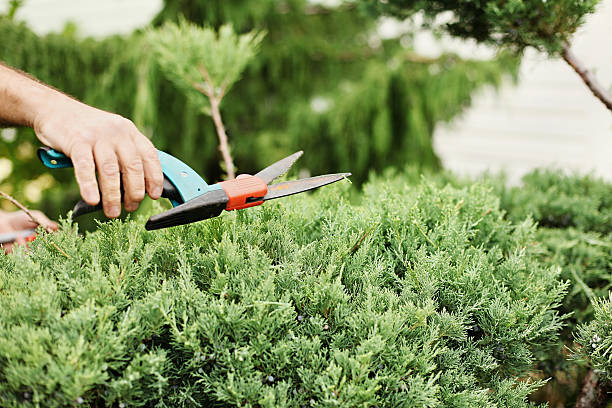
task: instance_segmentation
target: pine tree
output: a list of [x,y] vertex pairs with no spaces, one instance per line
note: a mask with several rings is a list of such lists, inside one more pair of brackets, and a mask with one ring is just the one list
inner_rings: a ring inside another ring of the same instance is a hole
[[491,0],[487,1],[471,0],[464,1],[448,0],[388,0],[377,2],[366,0],[357,0],[361,7],[376,15],[381,14],[405,18],[409,18],[418,11],[423,11],[430,22],[443,13],[452,13],[450,20],[442,25],[442,29],[455,36],[474,39],[481,42],[512,49],[519,54],[527,47],[532,47],[553,56],[560,56],[573,68],[593,93],[612,112],[612,96],[607,88],[600,84],[594,74],[584,67],[572,52],[570,46],[572,36],[588,14],[593,13],[599,0],[558,0],[554,1],[532,0]]

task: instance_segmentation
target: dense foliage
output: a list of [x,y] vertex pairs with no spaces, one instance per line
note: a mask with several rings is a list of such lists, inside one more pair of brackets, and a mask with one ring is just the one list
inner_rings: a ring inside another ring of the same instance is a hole
[[612,358],[611,354],[612,348],[612,294],[607,298],[594,299],[593,306],[595,314],[595,318],[589,323],[581,326],[577,334],[577,341],[581,347],[577,353],[577,357],[588,358],[592,367],[599,373],[608,381],[612,381]]
[[[612,285],[612,226],[609,221],[612,208],[612,184],[591,175],[569,175],[559,171],[537,170],[524,176],[520,186],[509,186],[502,177],[487,178],[480,180],[490,187],[500,200],[500,207],[504,212],[504,218],[516,224],[531,219],[538,225],[531,247],[532,252],[542,263],[560,271],[559,280],[569,282],[569,287],[561,303],[560,312],[568,317],[556,340],[557,345],[537,354],[539,377],[549,379],[547,386],[531,397],[537,401],[548,402],[553,406],[573,406],[580,391],[585,374],[591,368],[608,378],[601,387],[610,387],[612,376],[612,360],[609,355],[612,342],[612,323],[609,298]],[[440,173],[428,179],[437,185],[471,186],[474,180],[463,180],[449,173]],[[409,180],[413,184],[419,180],[418,172],[409,169],[397,180]],[[394,178],[393,171],[373,180]]]
[[599,296],[606,296],[612,285],[612,185],[592,176],[566,175],[556,171],[544,171],[540,170],[524,176],[522,186],[508,189],[500,187],[501,206],[508,212],[507,217],[515,222],[531,217],[539,224],[537,240],[542,243],[542,258],[552,265],[559,265],[562,269],[562,277],[572,282],[572,287],[564,303],[566,312],[573,313],[572,323],[590,320],[593,311],[589,303]]
[[[153,25],[158,27],[183,15],[187,20],[215,28],[231,23],[239,34],[261,29],[267,33],[259,52],[223,102],[222,111],[236,165],[240,172],[255,172],[276,159],[301,149],[308,151],[301,165],[313,174],[346,170],[349,163],[355,183],[364,181],[370,171],[412,163],[423,168],[439,169],[439,161],[432,148],[431,139],[436,122],[450,119],[469,104],[473,91],[486,84],[499,84],[505,74],[516,72],[517,59],[506,56],[490,61],[464,61],[452,55],[430,60],[415,56],[407,39],[380,40],[376,33],[376,19],[362,14],[352,5],[328,8],[303,0],[279,1],[206,1],[177,2],[168,0]],[[24,25],[6,18],[0,18],[0,60],[21,69],[87,102],[131,118],[158,146],[180,158],[210,180],[219,180],[221,175],[215,130],[209,117],[162,73],[150,46],[139,31],[130,36],[80,40],[71,29],[63,34],[37,36]],[[0,142],[0,156],[10,157],[14,163],[11,177],[0,182],[0,188],[13,193],[24,202],[43,208],[53,216],[67,211],[77,194],[68,172],[48,174],[42,166],[37,166],[33,153],[36,142],[30,131],[20,130],[12,142]],[[25,193],[41,188],[47,189],[46,202],[40,203],[35,195]]]
[[[543,245],[542,259],[547,263],[559,266],[562,270],[561,277],[572,283],[563,303],[563,312],[572,313],[569,324],[561,341],[574,349],[579,357],[588,361],[592,367],[612,379],[612,319],[610,297],[612,283],[612,185],[592,176],[570,176],[550,171],[536,171],[525,177],[521,188],[499,189],[502,205],[508,212],[508,219],[519,220],[529,215],[540,224],[536,237]],[[572,340],[577,340],[578,348],[572,346]]]
[[443,14],[448,17],[442,26],[452,35],[509,47],[519,51],[529,46],[552,53],[558,53],[583,21],[585,15],[593,12],[599,0],[486,0],[389,0],[381,1],[357,0],[363,7],[376,14],[392,15],[403,18],[410,17],[422,10],[431,21]]
[[65,223],[62,232],[34,240],[31,251],[0,257],[0,401],[3,406],[31,405],[60,406],[80,404],[126,406],[390,406],[522,407],[538,382],[517,380],[533,371],[536,355],[555,343],[563,319],[556,310],[567,286],[558,279],[558,270],[541,264],[533,250],[535,228],[530,222],[513,224],[504,219],[496,196],[478,184],[464,189],[434,187],[426,181],[415,187],[400,179],[370,183],[354,205],[340,185],[311,196],[293,198],[184,227],[150,233],[143,230],[143,220],[102,224],[97,232],[81,237]]

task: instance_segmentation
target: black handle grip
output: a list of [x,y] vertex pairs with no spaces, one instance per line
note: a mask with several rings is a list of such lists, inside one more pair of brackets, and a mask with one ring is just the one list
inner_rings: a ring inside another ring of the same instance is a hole
[[[100,199],[100,203],[94,206],[89,205],[85,201],[81,200],[74,206],[72,214],[72,220],[82,215],[102,210],[103,208],[102,202]],[[183,200],[175,186],[172,183],[166,176],[164,176],[162,196],[163,197],[179,203],[183,203]],[[123,187],[121,187],[121,194],[122,200],[124,195]]]

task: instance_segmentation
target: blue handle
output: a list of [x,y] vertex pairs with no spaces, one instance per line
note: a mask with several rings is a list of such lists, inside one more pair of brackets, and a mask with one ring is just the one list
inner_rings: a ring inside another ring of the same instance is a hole
[[47,147],[42,147],[38,149],[38,154],[39,158],[43,163],[46,166],[53,169],[60,168],[64,168],[73,167],[71,159],[63,154],[52,149]]
[[[175,157],[158,149],[158,154],[163,173],[176,188],[181,196],[184,203],[210,191],[221,189],[220,184],[209,185],[192,169],[187,165]],[[45,166],[54,169],[72,167],[72,162],[70,158],[59,152],[47,147],[43,147],[38,150],[38,156]],[[173,200],[172,201],[173,206],[177,206],[179,203]]]

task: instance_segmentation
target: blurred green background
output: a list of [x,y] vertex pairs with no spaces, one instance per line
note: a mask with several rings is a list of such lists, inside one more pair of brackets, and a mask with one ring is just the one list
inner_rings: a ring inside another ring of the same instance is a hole
[[[383,38],[376,32],[381,20],[349,3],[326,5],[304,0],[179,1],[167,0],[150,24],[155,27],[183,16],[190,21],[213,29],[230,22],[239,34],[255,29],[267,31],[258,55],[224,100],[221,108],[238,172],[254,172],[299,149],[306,152],[297,167],[304,173],[316,174],[351,170],[356,185],[366,180],[370,172],[379,172],[388,167],[414,166],[424,170],[439,170],[440,162],[432,147],[432,134],[437,123],[450,120],[469,104],[474,91],[483,85],[500,83],[504,76],[517,74],[518,58],[503,53],[490,60],[465,60],[450,53],[431,59],[416,54],[412,46],[412,33],[407,29],[391,38]],[[20,2],[11,2],[13,8],[0,18],[0,59],[85,102],[130,118],[157,146],[183,160],[209,181],[218,181],[222,173],[213,122],[164,76],[143,37],[143,30],[102,38],[81,38],[77,24],[68,23],[62,32],[39,35],[13,15]],[[0,146],[0,189],[13,195],[27,205],[44,211],[54,218],[66,213],[79,198],[71,170],[50,172],[37,161],[35,151],[39,143],[30,129],[4,129]],[[0,201],[2,208],[10,208],[10,204]]]

